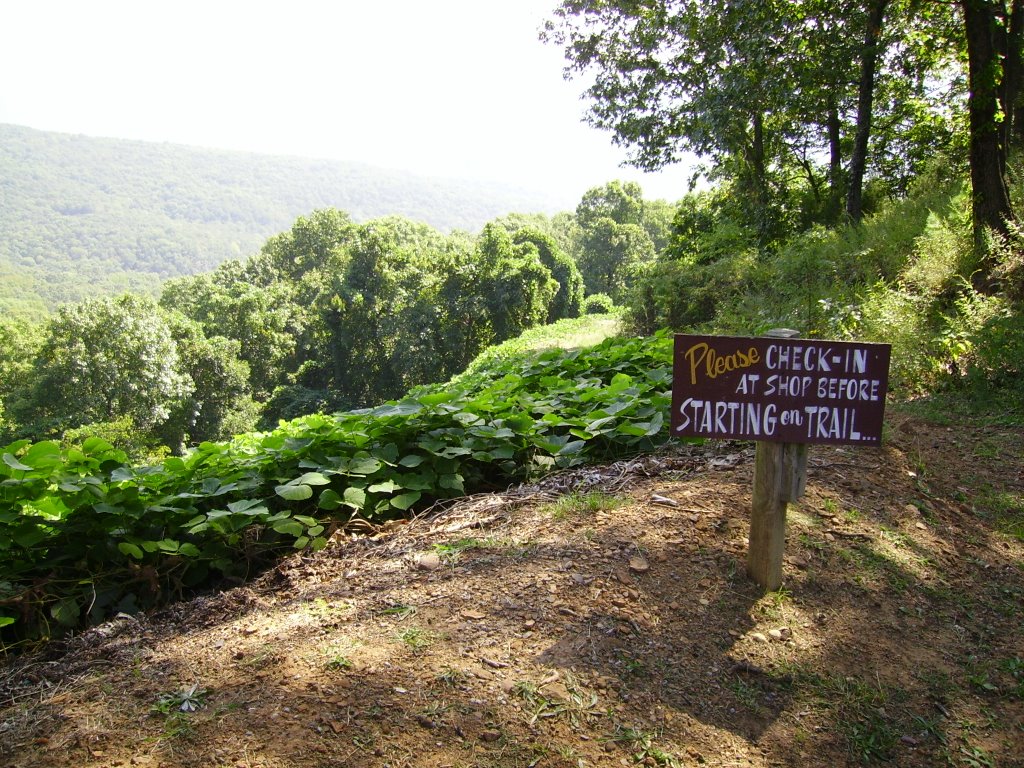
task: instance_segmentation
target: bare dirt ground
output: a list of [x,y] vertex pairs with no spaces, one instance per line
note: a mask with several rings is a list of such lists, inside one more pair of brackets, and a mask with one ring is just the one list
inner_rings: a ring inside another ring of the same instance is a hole
[[367,536],[338,538],[321,554],[294,556],[249,585],[139,617],[126,617],[0,666],[0,764],[14,768],[57,766],[209,766],[270,768],[328,766],[839,766],[888,761],[899,766],[1024,766],[1024,429],[936,426],[896,414],[883,449],[812,448],[807,495],[790,509],[784,588],[762,596],[744,575],[754,449],[748,444],[680,446],[654,457],[568,473],[503,494],[472,497],[437,513]]

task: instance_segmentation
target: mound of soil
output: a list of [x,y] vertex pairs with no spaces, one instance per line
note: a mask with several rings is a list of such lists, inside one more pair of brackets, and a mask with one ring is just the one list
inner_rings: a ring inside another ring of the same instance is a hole
[[790,508],[783,589],[764,595],[744,574],[754,451],[750,444],[681,445],[659,455],[555,475],[536,485],[466,499],[410,522],[366,534],[339,536],[322,553],[295,555],[248,585],[144,616],[124,617],[36,653],[8,659],[0,671],[0,763],[15,768],[54,766],[209,766],[270,768],[328,766],[838,766],[890,761],[902,766],[1024,766],[1024,525],[1021,430],[938,426],[896,415],[885,447],[878,449],[811,448],[807,496]]

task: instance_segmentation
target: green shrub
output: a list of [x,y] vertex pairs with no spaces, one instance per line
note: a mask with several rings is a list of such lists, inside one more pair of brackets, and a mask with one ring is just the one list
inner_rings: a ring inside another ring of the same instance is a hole
[[903,280],[906,285],[921,294],[938,297],[949,294],[957,289],[961,283],[960,278],[969,277],[974,258],[972,241],[969,235],[970,227],[960,220],[955,222],[933,213],[928,216],[925,231],[915,241],[913,259],[903,273]]
[[892,344],[889,389],[904,398],[925,392],[933,385],[948,358],[936,325],[931,322],[929,313],[930,303],[928,297],[911,293],[903,289],[880,283],[867,291],[860,303],[860,321],[852,329],[851,338]]
[[88,438],[97,438],[112,445],[114,449],[124,452],[130,462],[147,463],[162,461],[170,452],[166,446],[161,445],[150,435],[138,427],[129,415],[111,421],[86,424],[63,432],[61,442],[64,449],[82,445]]
[[615,306],[612,298],[606,294],[602,293],[597,293],[586,297],[583,303],[583,313],[588,315],[599,314],[608,314],[614,311]]
[[968,383],[978,390],[990,392],[997,390],[1018,393],[1018,407],[1024,400],[1024,318],[1019,307],[997,297],[987,297],[982,301],[971,302],[975,310],[969,317],[975,318],[974,326],[965,335],[969,343],[962,365]]
[[628,321],[633,328],[642,333],[650,333],[659,328],[670,328],[677,331],[690,330],[715,320],[722,309],[746,295],[761,271],[756,250],[750,249],[707,263],[698,263],[685,259],[661,261],[648,268],[639,279],[630,296]]

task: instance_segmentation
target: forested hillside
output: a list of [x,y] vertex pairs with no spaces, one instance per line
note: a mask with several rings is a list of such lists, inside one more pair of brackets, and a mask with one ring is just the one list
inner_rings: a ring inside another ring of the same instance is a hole
[[645,201],[638,184],[613,182],[586,192],[573,214],[511,214],[489,221],[478,235],[457,230],[449,234],[402,216],[384,216],[359,224],[346,212],[333,208],[312,211],[269,239],[251,257],[226,260],[213,271],[167,279],[156,297],[131,292],[64,305],[39,324],[0,315],[0,438],[102,435],[141,459],[151,450],[176,450],[311,412],[373,406],[421,384],[442,381],[462,371],[478,353],[531,327],[586,313],[605,313],[624,301],[637,274],[667,242],[673,208],[663,201]]
[[268,236],[288,228],[297,216],[325,206],[345,209],[357,222],[395,213],[443,230],[479,231],[485,221],[511,211],[554,212],[555,203],[539,194],[497,185],[450,179],[433,179],[354,163],[261,155],[47,132],[0,124],[0,313],[36,316],[60,303],[130,290],[151,293],[162,279],[211,270],[225,260],[253,254]]

